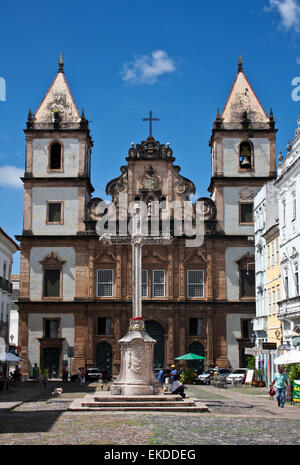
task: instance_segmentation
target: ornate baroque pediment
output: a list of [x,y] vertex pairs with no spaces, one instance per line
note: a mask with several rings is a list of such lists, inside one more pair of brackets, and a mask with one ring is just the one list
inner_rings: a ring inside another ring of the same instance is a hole
[[51,253],[44,257],[45,258],[38,263],[42,264],[43,266],[52,267],[62,267],[65,262],[65,261],[61,259],[57,253],[53,252],[51,252]]

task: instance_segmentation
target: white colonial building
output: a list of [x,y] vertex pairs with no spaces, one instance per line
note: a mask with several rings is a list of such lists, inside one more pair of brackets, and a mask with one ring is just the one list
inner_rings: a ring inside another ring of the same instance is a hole
[[299,210],[300,198],[300,116],[298,119],[298,128],[295,132],[295,138],[287,147],[288,152],[284,160],[280,156],[280,162],[278,168],[278,176],[276,183],[278,190],[280,235],[281,263],[282,293],[282,298],[279,304],[279,317],[283,324],[283,343],[289,347],[300,345],[300,307],[299,284],[299,262],[300,240],[300,214]]
[[12,297],[12,290],[11,275],[13,259],[13,254],[19,250],[19,246],[6,234],[4,230],[0,227],[0,351],[8,351],[9,341],[9,320]]

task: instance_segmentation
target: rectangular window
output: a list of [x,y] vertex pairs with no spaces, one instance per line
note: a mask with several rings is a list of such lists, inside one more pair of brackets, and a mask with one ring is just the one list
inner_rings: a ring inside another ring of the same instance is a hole
[[277,313],[278,313],[280,298],[280,288],[281,287],[277,286]]
[[188,270],[187,273],[187,292],[188,298],[197,297],[201,298],[204,297],[204,271],[202,270]]
[[296,292],[296,296],[299,296],[299,280],[298,269],[298,265],[295,265],[295,284]]
[[97,296],[100,297],[113,297],[113,288],[114,274],[112,269],[99,269],[101,270],[97,270]]
[[279,263],[279,241],[280,240],[276,239],[276,263]]
[[273,310],[273,314],[277,313],[276,312],[276,298],[275,289],[274,287],[272,291],[273,301],[272,306]]
[[241,270],[241,297],[255,297],[255,270],[251,269],[247,270]]
[[44,326],[45,333],[45,337],[48,338],[57,338],[59,337],[58,332],[59,324],[59,320],[45,320],[45,328]]
[[203,319],[201,318],[191,318],[189,319],[190,325],[190,335],[193,336],[198,336],[203,337],[204,335],[204,328]]
[[101,317],[97,319],[99,320],[98,321],[97,334],[100,335],[110,335],[111,333],[111,318],[107,318]]
[[47,224],[48,223],[56,223],[61,224],[62,222],[62,202],[48,202]]
[[272,303],[271,298],[272,300],[271,291],[269,291],[268,296],[268,301],[269,315],[271,315]]
[[148,270],[142,270],[142,297],[148,297]]
[[274,264],[274,257],[275,259],[274,250],[274,240],[271,245],[272,255],[272,267]]
[[296,220],[296,197],[294,197],[293,200],[293,210],[292,219],[293,221]]
[[285,294],[285,298],[288,299],[289,297],[289,285],[288,276],[286,275],[284,279]]
[[60,282],[61,270],[59,269],[48,269],[44,270],[44,297],[60,297]]
[[153,270],[153,297],[165,297],[165,270]]
[[242,335],[241,333],[242,339],[248,339],[251,337],[253,330],[253,325],[251,321],[252,320],[241,320],[241,329]]
[[240,203],[240,223],[243,224],[253,224],[253,203]]
[[7,274],[7,265],[5,261],[3,264],[3,278],[6,279],[7,279],[6,272]]
[[267,249],[267,266],[269,269],[270,265],[270,247],[268,244]]
[[283,217],[282,225],[285,226],[286,224],[286,201],[284,201],[286,200],[282,201],[282,219]]

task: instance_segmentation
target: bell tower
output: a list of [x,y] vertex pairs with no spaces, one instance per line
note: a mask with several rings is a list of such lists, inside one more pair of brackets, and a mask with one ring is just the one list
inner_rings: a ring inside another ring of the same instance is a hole
[[65,76],[63,58],[60,54],[58,72],[35,114],[29,109],[26,131],[26,162],[24,179],[24,212],[23,235],[76,235],[85,232],[85,205],[94,189],[91,185],[90,178],[91,150],[93,145],[90,135],[89,125],[83,110],[80,115]]
[[237,72],[234,83],[222,113],[218,110],[213,126],[210,142],[212,161],[212,176],[209,190],[217,208],[219,232],[231,235],[253,235],[253,199],[256,193],[265,182],[276,177],[276,131],[272,109],[268,117],[244,72],[241,56],[239,55]]

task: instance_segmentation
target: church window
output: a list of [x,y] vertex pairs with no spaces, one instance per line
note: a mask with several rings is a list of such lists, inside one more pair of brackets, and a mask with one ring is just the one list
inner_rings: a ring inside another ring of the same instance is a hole
[[153,270],[153,297],[165,297],[165,270]]
[[253,224],[253,203],[240,203],[240,224]]
[[242,169],[251,169],[252,167],[252,146],[250,142],[248,141],[242,141],[239,147],[239,167]]
[[241,275],[241,297],[255,297],[255,270],[253,269],[245,270],[243,269],[240,271]]
[[204,328],[203,319],[201,318],[191,318],[189,319],[190,327],[190,335],[193,336],[197,336],[204,337]]
[[198,297],[199,298],[203,298],[204,296],[204,271],[202,270],[188,270],[187,273],[187,292],[188,298]]
[[52,170],[61,170],[62,166],[62,148],[60,143],[56,142],[55,142],[50,145],[49,163],[49,169]]
[[47,298],[56,297],[60,297],[60,292],[61,270],[59,269],[45,269],[44,272],[44,291],[43,296]]
[[240,298],[251,298],[255,297],[255,268],[254,257],[248,253],[238,261],[240,281]]
[[251,320],[249,319],[242,319],[241,322],[241,333],[242,339],[248,339],[251,337],[253,330],[253,325]]
[[58,338],[59,336],[59,320],[57,319],[45,319],[44,322],[44,337],[47,338]]
[[47,205],[48,206],[47,211],[47,223],[51,223],[62,224],[62,202],[48,202]]
[[142,297],[148,297],[148,270],[142,270]]
[[100,297],[113,297],[114,277],[114,270],[110,269],[99,269],[101,270],[97,270],[97,296]]
[[101,317],[99,317],[97,323],[97,334],[100,335],[110,335],[111,333],[111,318]]

